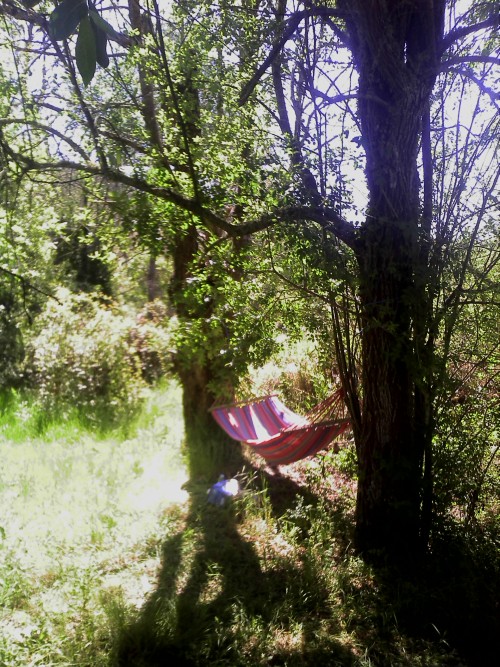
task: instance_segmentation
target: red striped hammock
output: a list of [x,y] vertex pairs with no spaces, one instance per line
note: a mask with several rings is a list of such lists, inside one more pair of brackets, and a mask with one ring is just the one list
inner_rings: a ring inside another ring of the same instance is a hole
[[268,396],[249,403],[215,407],[211,411],[218,424],[234,439],[249,445],[260,455],[273,465],[285,465],[313,455],[325,448],[350,426],[350,421],[346,419],[337,420],[327,419],[339,406],[343,398],[343,390],[339,390],[304,416],[297,415],[286,407],[277,396]]

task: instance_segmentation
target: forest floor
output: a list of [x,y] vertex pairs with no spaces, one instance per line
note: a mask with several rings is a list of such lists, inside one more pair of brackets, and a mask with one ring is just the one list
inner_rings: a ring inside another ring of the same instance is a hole
[[207,504],[207,488],[214,480],[188,481],[180,449],[183,435],[179,390],[174,385],[152,392],[141,417],[130,432],[97,437],[68,422],[50,427],[41,438],[28,434],[29,408],[19,405],[15,416],[0,422],[1,469],[0,474],[0,660],[2,667],[50,666],[107,667],[157,667],[168,665],[410,667],[487,667],[494,664],[499,609],[489,600],[499,584],[472,571],[472,561],[450,554],[444,566],[442,556],[409,580],[375,570],[354,555],[351,540],[356,484],[352,474],[352,453],[348,445],[308,461],[274,471],[249,458],[247,468],[240,473],[241,495],[221,508]]

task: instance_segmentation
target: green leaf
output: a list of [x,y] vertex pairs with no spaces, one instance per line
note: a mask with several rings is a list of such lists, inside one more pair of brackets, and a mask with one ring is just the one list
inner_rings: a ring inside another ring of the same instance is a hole
[[89,11],[90,17],[94,25],[98,28],[103,31],[110,36],[114,35],[116,32],[114,28],[104,19],[98,13],[98,12],[93,9]]
[[96,56],[97,62],[101,67],[106,68],[109,66],[110,61],[107,52],[107,37],[106,32],[99,27],[94,23],[94,19],[91,12],[90,14],[90,18],[95,38],[96,50]]
[[96,41],[94,32],[89,18],[85,17],[81,21],[75,49],[75,54],[77,66],[84,83],[86,85],[91,81],[95,73],[97,58]]
[[70,35],[74,33],[80,22],[88,13],[88,9],[86,0],[63,0],[54,10],[51,14],[49,20],[49,30],[52,37],[57,41],[67,39]]

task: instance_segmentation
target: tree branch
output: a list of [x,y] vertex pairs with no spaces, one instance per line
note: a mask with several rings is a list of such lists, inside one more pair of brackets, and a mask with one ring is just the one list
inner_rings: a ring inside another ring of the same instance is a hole
[[[306,18],[316,16],[326,18],[342,18],[345,14],[337,10],[325,7],[312,7],[309,9],[297,12],[291,15],[287,21],[280,37],[272,47],[270,52],[261,65],[259,66],[250,80],[243,88],[240,95],[239,102],[240,106],[244,105],[268,68],[269,68],[280,52],[286,43],[293,35],[302,21]],[[335,31],[338,35],[341,31]]]
[[215,233],[225,232],[228,236],[235,237],[243,236],[261,231],[281,222],[290,221],[304,222],[309,221],[317,223],[324,229],[332,233],[349,247],[355,249],[358,243],[356,231],[352,224],[342,218],[335,210],[325,206],[291,206],[276,209],[268,214],[241,224],[232,224],[221,216],[203,205],[196,199],[187,197],[168,187],[156,186],[137,176],[130,176],[120,171],[107,167],[104,171],[100,165],[63,160],[56,162],[41,162],[11,151],[11,156],[26,172],[75,171],[93,177],[99,177],[145,193],[171,203],[183,210],[197,216],[209,230]]
[[255,229],[250,229],[249,233],[262,230],[278,222],[291,221],[310,221],[315,222],[325,230],[332,233],[347,246],[354,250],[358,247],[358,238],[356,230],[354,226],[340,216],[335,210],[325,206],[290,206],[278,209],[264,216],[253,222],[246,223],[245,227],[255,226]]
[[289,19],[287,27],[284,29],[280,38],[273,46],[268,56],[258,68],[250,80],[242,89],[238,102],[240,106],[244,105],[247,101],[255,88],[266,71],[278,56],[286,43],[294,33],[305,16],[307,12],[298,12]]
[[494,105],[500,98],[500,93],[493,90],[484,84],[483,81],[474,75],[474,73],[467,69],[458,68],[450,67],[447,71],[452,71],[473,81],[483,93],[489,96]]
[[20,20],[27,22],[33,25],[36,25],[45,29],[47,26],[47,22],[44,16],[37,12],[31,9],[22,8],[10,0],[2,0],[0,3],[0,13],[11,17]]
[[444,71],[448,68],[458,64],[474,62],[487,64],[489,63],[493,64],[500,65],[500,57],[481,55],[470,55],[468,56],[458,56],[450,58],[440,63],[440,71]]
[[446,35],[443,38],[441,44],[440,55],[444,54],[455,42],[464,37],[475,32],[492,27],[498,27],[500,24],[500,12],[497,12],[483,21],[476,24],[459,28],[452,30]]
[[[15,19],[23,21],[41,28],[48,34],[48,22],[45,16],[39,12],[32,9],[21,8],[17,3],[12,0],[0,0],[0,13]],[[107,34],[108,39],[114,42],[124,48],[129,49],[137,43],[135,38],[119,32],[111,28]]]
[[24,118],[0,118],[0,127],[2,127],[11,124],[21,124],[28,125],[36,129],[39,129],[46,132],[50,135],[57,137],[66,143],[85,160],[89,161],[89,155],[75,142],[70,138],[66,136],[55,128],[41,123]]
[[23,276],[16,273],[0,265],[0,271],[10,276],[21,283],[24,289],[28,288],[36,292],[45,296],[54,299],[58,303],[60,303],[56,296],[37,287],[31,283],[28,279]]

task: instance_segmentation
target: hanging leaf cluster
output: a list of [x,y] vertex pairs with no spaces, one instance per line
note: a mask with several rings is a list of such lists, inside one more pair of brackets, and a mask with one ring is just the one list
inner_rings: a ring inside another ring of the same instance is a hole
[[49,29],[51,37],[58,42],[67,39],[77,31],[77,38],[75,50],[75,56],[77,67],[85,85],[89,84],[94,76],[97,64],[106,69],[110,61],[107,52],[107,46],[108,38],[114,31],[111,25],[101,17],[87,0],[63,0],[53,11],[49,18]]

